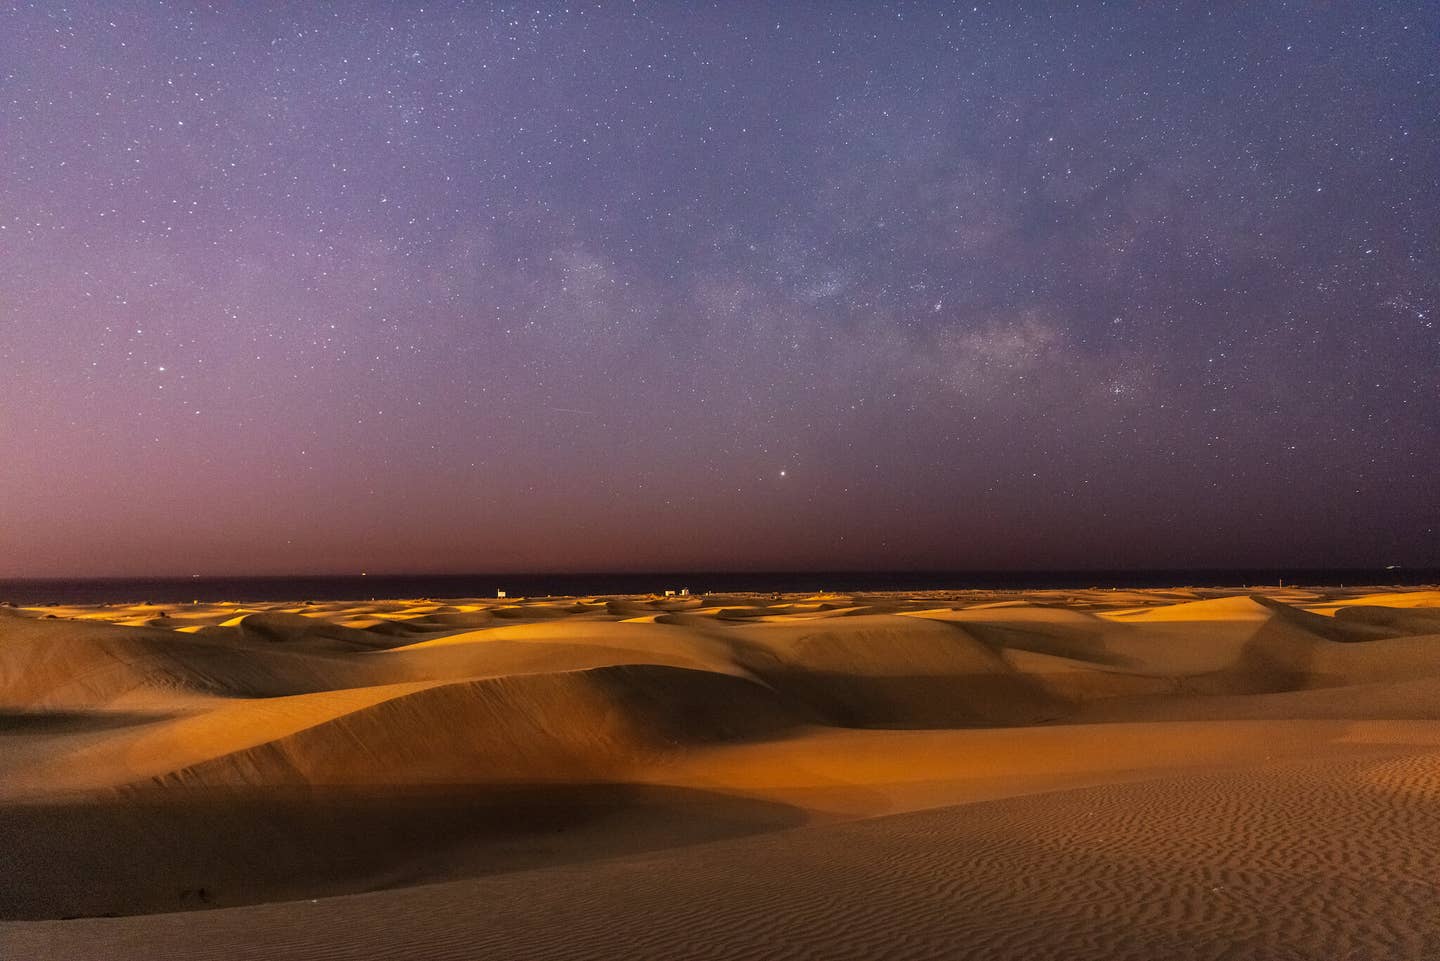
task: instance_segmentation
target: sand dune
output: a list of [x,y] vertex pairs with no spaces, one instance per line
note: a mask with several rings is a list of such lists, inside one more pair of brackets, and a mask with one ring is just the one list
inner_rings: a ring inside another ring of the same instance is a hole
[[932,592],[873,596],[618,598],[0,609],[0,839],[13,879],[0,890],[0,954],[7,958],[240,957],[1167,957],[1424,958],[1440,950],[1440,592],[1288,590],[1263,591]]
[[353,897],[166,917],[41,924],[10,929],[8,947],[24,955],[98,959],[126,950],[164,957],[256,959],[315,957],[420,959],[503,958],[895,958],[1197,959],[1202,958],[1429,958],[1440,948],[1432,847],[1396,849],[1396,837],[1434,836],[1440,753],[1296,764],[1043,794],[763,835],[617,859]]

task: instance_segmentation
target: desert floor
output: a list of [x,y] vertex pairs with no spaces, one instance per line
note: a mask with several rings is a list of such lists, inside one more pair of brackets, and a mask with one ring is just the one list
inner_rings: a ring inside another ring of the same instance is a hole
[[1440,959],[1440,590],[1273,589],[593,598],[0,609],[0,958],[15,959],[539,958]]

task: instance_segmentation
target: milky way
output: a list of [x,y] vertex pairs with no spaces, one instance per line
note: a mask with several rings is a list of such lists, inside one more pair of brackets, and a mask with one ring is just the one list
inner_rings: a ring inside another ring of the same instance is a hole
[[1440,4],[630,4],[504,7],[443,4],[20,4],[0,11],[0,575],[681,569],[1440,565],[1440,51]]

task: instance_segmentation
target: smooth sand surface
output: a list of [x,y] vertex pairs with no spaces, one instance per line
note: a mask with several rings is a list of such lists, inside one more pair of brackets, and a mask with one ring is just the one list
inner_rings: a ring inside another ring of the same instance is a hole
[[1363,589],[975,592],[789,597],[652,597],[0,608],[0,958],[439,958],[1440,958],[1440,590]]

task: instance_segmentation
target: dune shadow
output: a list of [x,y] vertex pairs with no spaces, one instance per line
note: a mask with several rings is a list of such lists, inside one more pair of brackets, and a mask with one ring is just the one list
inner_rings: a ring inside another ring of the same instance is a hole
[[769,668],[766,680],[828,725],[852,728],[901,729],[936,729],[1032,725],[1064,717],[1071,707],[1023,675],[987,673],[876,675],[809,669]]
[[0,887],[0,920],[23,920],[144,914],[329,896],[601,859],[789,828],[806,822],[806,814],[789,805],[690,789],[619,784],[520,784],[503,786],[441,785],[418,787],[223,788],[146,790],[130,794],[0,807],[0,850],[6,851],[8,883]]
[[66,734],[117,729],[144,724],[166,719],[174,715],[160,712],[114,711],[17,710],[0,710],[0,736],[13,735]]

